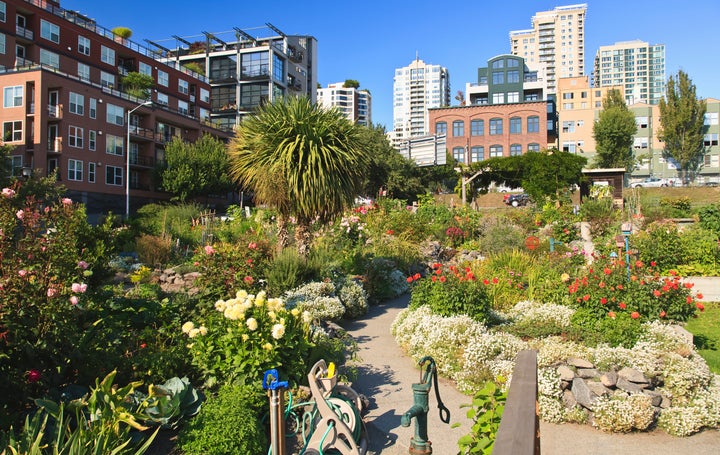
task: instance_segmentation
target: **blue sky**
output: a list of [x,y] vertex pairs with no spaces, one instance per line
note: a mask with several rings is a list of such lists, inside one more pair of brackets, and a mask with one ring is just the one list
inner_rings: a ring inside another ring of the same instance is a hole
[[[146,38],[159,43],[175,34],[184,37],[209,32],[232,31],[234,26],[245,30],[271,23],[287,34],[313,35],[318,41],[318,80],[323,85],[355,78],[372,93],[373,101],[373,121],[392,128],[392,87],[395,68],[407,66],[417,55],[426,62],[449,68],[452,93],[463,90],[466,82],[476,82],[476,71],[493,56],[510,52],[509,31],[532,28],[530,21],[534,13],[581,2],[521,1],[393,1],[337,2],[276,0],[271,2],[227,0],[198,1],[180,0],[124,0],[120,3],[91,0],[61,0],[62,8],[78,11],[96,20],[99,25],[109,28],[124,26],[133,30],[133,40],[142,44]],[[666,46],[666,69],[668,77],[681,69],[690,75],[701,98],[720,98],[720,41],[716,32],[720,24],[720,0],[689,0],[682,2],[668,2],[652,0],[597,0],[589,2],[585,28],[586,38],[586,72],[591,71],[593,58],[599,46],[636,39]]]

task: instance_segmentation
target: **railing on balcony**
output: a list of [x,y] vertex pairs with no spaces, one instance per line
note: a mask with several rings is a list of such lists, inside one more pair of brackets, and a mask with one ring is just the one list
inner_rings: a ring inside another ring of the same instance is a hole
[[26,38],[28,40],[33,40],[34,36],[34,35],[33,31],[19,25],[17,25],[16,28],[16,32],[17,36]]
[[130,125],[129,128],[130,134],[137,137],[141,137],[150,140],[155,140],[155,133],[153,130],[133,125]]
[[48,114],[50,118],[58,119],[62,118],[62,106],[60,105],[49,105],[47,106],[48,110]]
[[52,139],[48,141],[48,152],[55,153],[61,153],[62,151],[62,138],[58,137],[59,138]]
[[132,165],[153,168],[151,167],[155,167],[156,161],[154,157],[149,157],[135,154],[131,154],[130,159],[130,164]]

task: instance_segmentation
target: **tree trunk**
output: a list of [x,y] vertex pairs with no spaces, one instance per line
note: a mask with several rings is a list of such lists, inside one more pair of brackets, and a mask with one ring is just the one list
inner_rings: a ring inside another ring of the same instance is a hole
[[278,251],[281,251],[289,245],[289,236],[287,226],[287,218],[282,215],[278,215],[277,222],[278,234],[277,232],[278,243],[277,245]]
[[309,221],[308,223],[306,220],[298,220],[295,232],[295,240],[298,252],[301,257],[306,257],[309,253],[312,237]]

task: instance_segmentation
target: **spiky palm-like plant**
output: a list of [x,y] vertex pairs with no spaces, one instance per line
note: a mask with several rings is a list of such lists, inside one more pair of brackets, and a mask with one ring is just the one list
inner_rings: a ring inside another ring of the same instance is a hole
[[340,214],[351,205],[358,192],[361,180],[368,164],[368,155],[360,146],[357,137],[360,128],[350,122],[336,109],[328,110],[313,103],[305,97],[289,97],[263,106],[253,115],[246,117],[237,129],[235,137],[229,146],[230,170],[231,176],[240,184],[253,190],[258,201],[276,209],[279,213],[280,247],[287,245],[287,237],[283,238],[288,219],[295,216],[297,223],[295,239],[299,253],[306,256],[310,245],[310,224],[315,221],[328,221]]

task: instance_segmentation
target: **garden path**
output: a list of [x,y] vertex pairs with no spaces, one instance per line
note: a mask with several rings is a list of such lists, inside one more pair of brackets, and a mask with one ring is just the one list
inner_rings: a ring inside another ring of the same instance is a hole
[[[369,435],[369,446],[368,455],[394,455],[407,454],[415,423],[408,428],[400,426],[400,418],[413,404],[412,383],[419,382],[420,371],[413,360],[401,351],[390,332],[390,327],[399,311],[407,306],[410,297],[406,295],[380,305],[372,306],[364,319],[345,323],[344,327],[357,342],[359,350],[358,378],[353,384],[354,389],[368,397],[370,405],[365,418]],[[702,455],[720,454],[720,432],[713,430],[703,432],[687,438],[676,438],[659,431],[635,434],[608,434],[588,426],[568,424],[560,425],[541,423],[541,450],[543,454],[584,455],[595,455],[617,453],[640,453],[651,454],[672,453]],[[470,403],[471,399],[457,391],[452,382],[441,378],[439,386],[441,399],[451,414],[451,423],[459,422],[461,426],[454,428],[440,421],[434,391],[431,391],[428,419],[428,437],[432,442],[433,453],[441,455],[453,455],[457,453],[457,439],[470,431],[470,424],[461,405]],[[702,280],[696,284],[696,290],[710,297],[704,301],[720,301],[720,278]]]

